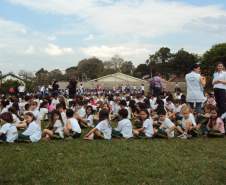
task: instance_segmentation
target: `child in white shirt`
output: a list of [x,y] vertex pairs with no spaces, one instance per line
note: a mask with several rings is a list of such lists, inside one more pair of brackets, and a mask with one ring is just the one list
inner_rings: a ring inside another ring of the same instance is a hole
[[62,118],[60,112],[55,110],[51,114],[50,123],[46,130],[45,128],[43,131],[43,137],[48,140],[51,139],[63,139],[64,137],[64,130],[63,132],[64,127]]
[[173,138],[174,136],[174,131],[176,128],[175,124],[168,118],[166,116],[166,112],[164,109],[158,112],[159,118],[159,123],[161,123],[161,124],[158,130],[157,131],[157,135],[161,137],[167,136],[165,137],[169,138]]
[[154,134],[153,125],[153,121],[150,116],[148,111],[145,109],[143,110],[141,110],[139,114],[141,122],[142,122],[142,128],[134,129],[133,131],[134,135],[139,137],[140,136],[142,137],[143,136],[147,138],[152,138]]
[[128,110],[126,109],[121,109],[118,114],[119,114],[120,119],[121,119],[118,123],[117,128],[115,128],[112,132],[112,136],[117,138],[121,138],[122,137],[128,139],[133,137],[132,124],[130,120],[128,118]]
[[0,141],[3,142],[13,143],[16,139],[17,141],[18,135],[17,129],[16,127],[13,123],[13,117],[11,113],[7,112],[6,112],[0,115],[0,117],[1,123],[3,124],[0,130]]
[[66,112],[67,120],[67,122],[64,128],[64,135],[68,137],[71,137],[75,139],[80,137],[81,135],[81,129],[79,124],[77,120],[74,116],[74,111],[70,109],[69,108]]
[[94,111],[92,106],[87,106],[86,109],[86,113],[85,118],[81,118],[81,117],[77,115],[77,119],[79,120],[80,124],[81,124],[85,127],[89,127],[93,128],[94,126]]
[[39,124],[34,120],[36,120],[34,114],[30,112],[27,112],[24,116],[25,121],[21,124],[17,125],[17,128],[25,127],[27,126],[26,130],[21,134],[19,134],[18,139],[18,141],[24,142],[37,142],[41,140],[42,133],[41,132],[41,128]]
[[197,131],[195,130],[198,129],[198,125],[196,123],[194,115],[191,113],[191,109],[186,104],[184,107],[183,105],[181,112],[183,117],[181,123],[181,127],[184,131],[185,132],[181,135],[179,137],[183,139],[191,138],[192,136],[191,134]]
[[112,128],[109,122],[109,111],[105,109],[102,109],[99,113],[99,122],[95,128],[94,128],[85,135],[84,139],[88,140],[101,139],[111,140],[112,134]]

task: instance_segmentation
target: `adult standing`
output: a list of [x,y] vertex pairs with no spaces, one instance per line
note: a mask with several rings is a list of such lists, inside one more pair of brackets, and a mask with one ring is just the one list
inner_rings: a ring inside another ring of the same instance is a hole
[[69,92],[69,97],[72,99],[75,97],[77,89],[77,81],[76,80],[72,78],[69,82],[69,84],[67,88],[68,88]]
[[150,90],[153,90],[153,96],[158,97],[161,95],[163,87],[162,78],[161,78],[159,73],[155,73],[157,74],[151,79],[150,86]]
[[187,103],[189,103],[192,109],[194,109],[196,113],[201,113],[202,105],[202,103],[206,100],[204,96],[204,86],[206,85],[206,81],[205,77],[201,76],[201,69],[199,64],[194,64],[192,67],[192,71],[185,76],[187,88]]
[[216,71],[215,71],[213,76],[213,80],[212,84],[213,84],[215,98],[217,103],[218,111],[219,115],[221,115],[226,112],[226,73],[225,68],[223,64],[224,63],[218,63],[216,67]]
[[59,90],[59,86],[58,81],[55,80],[52,85],[52,91],[53,95],[57,95],[58,97]]

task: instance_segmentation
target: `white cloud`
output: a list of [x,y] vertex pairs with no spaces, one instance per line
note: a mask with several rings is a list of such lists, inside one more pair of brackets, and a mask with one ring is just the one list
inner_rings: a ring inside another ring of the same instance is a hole
[[[6,67],[2,68],[10,71],[11,67],[6,64],[11,63],[18,68],[25,66],[34,69],[42,67],[51,68],[61,68],[76,65],[76,61],[88,56],[96,56],[105,59],[117,54],[121,56],[127,60],[131,60],[136,63],[142,63],[152,53],[162,46],[167,46],[175,50],[182,47],[194,52],[207,50],[213,44],[224,41],[226,37],[226,29],[225,24],[226,10],[219,6],[197,6],[179,2],[179,0],[78,0],[6,0],[12,3],[29,8],[33,10],[48,14],[58,14],[63,17],[65,15],[70,16],[70,21],[66,22],[64,26],[60,26],[59,29],[52,30],[50,35],[33,30],[26,26],[12,21],[5,20],[0,18],[0,64]],[[179,36],[172,41],[166,36],[172,34]],[[160,44],[153,46],[153,42]],[[71,43],[64,47],[67,42]],[[65,56],[63,57],[52,57],[54,56]],[[53,23],[55,28],[57,23]]]
[[93,34],[89,34],[84,40],[86,41],[90,41],[94,39],[94,35]]
[[35,49],[34,46],[30,45],[25,51],[24,53],[28,55],[31,55],[35,53]]
[[118,55],[122,57],[126,60],[131,60],[134,62],[142,62],[147,58],[150,53],[150,52],[154,50],[154,46],[145,47],[139,46],[109,46],[103,45],[101,46],[94,46],[85,48],[81,48],[81,51],[86,55],[90,57],[96,57],[106,60],[114,56],[114,55]]
[[118,1],[110,0],[51,0],[48,1],[44,0],[9,0],[10,2],[18,4],[40,11],[44,11],[48,13],[52,13],[68,15],[76,15],[85,18],[87,25],[91,25],[98,30],[105,33],[116,35],[133,35],[149,37],[155,37],[160,35],[182,31],[189,24],[195,21],[205,22],[205,18],[217,18],[221,16],[226,16],[226,11],[222,8],[218,6],[196,6],[178,2],[179,1],[153,0],[122,0]]
[[2,33],[6,34],[5,33],[9,34],[13,33],[20,34],[26,34],[27,32],[26,27],[24,25],[10,21],[0,18],[0,34]]
[[51,56],[60,56],[73,53],[73,49],[71,48],[62,48],[54,44],[49,43],[47,48],[45,50],[46,53]]

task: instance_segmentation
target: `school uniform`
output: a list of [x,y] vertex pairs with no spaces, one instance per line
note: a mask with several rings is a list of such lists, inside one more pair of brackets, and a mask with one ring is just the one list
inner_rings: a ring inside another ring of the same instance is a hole
[[95,128],[101,132],[106,140],[110,140],[112,136],[111,137],[112,133],[112,129],[110,125],[108,120],[104,120],[100,122],[99,122]]
[[161,122],[160,120],[161,125],[160,128],[166,133],[169,138],[173,138],[174,136],[174,131],[169,132],[170,129],[176,125],[168,118],[165,118],[165,120]]
[[81,129],[79,124],[77,120],[78,119],[72,118],[69,119],[69,120],[71,124],[72,129],[71,132],[73,138],[77,138],[81,136]]
[[[26,140],[26,138],[30,140],[32,142],[38,142],[41,138],[41,136],[42,134],[40,125],[34,121],[30,123],[27,128],[22,134],[23,139],[25,138]],[[19,140],[20,138],[22,136],[19,136]],[[28,137],[23,137],[23,136],[27,136]]]
[[146,119],[143,123],[144,133],[147,138],[151,138],[152,137],[154,133],[153,126],[153,120],[151,119]]
[[183,116],[182,121],[182,128],[185,129],[186,127],[185,121],[186,123],[186,121],[190,121],[194,127],[197,125],[195,119],[194,115],[191,113],[190,113],[188,118],[186,120]]
[[114,129],[114,130],[119,132],[122,136],[124,138],[129,139],[127,138],[131,138],[133,137],[132,128],[132,124],[130,120],[128,119],[124,119],[120,121],[119,120],[117,128]]
[[63,123],[59,120],[57,120],[54,124],[53,126],[54,130],[54,136],[55,134],[59,136],[61,136],[59,137],[63,139],[64,138]]
[[94,127],[94,116],[92,115],[88,115],[88,117],[86,117],[86,121],[88,126],[90,127]]
[[48,113],[48,109],[46,108],[40,108],[39,116],[40,120],[40,121],[47,120],[48,119],[47,115]]
[[67,123],[67,117],[65,112],[64,111],[60,113],[64,124],[65,127]]
[[17,141],[18,135],[18,134],[16,126],[14,124],[6,123],[1,127],[0,132],[1,134],[0,139],[1,140],[9,143],[13,143],[16,139]]

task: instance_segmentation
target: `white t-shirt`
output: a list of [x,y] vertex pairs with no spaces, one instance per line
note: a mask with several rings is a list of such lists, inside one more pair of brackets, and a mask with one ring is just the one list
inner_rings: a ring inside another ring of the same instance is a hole
[[[226,71],[221,71],[223,72],[215,72],[213,76],[213,82],[218,80],[222,80],[225,81],[226,79]],[[214,85],[213,88],[225,89],[226,91],[226,85],[221,83],[218,83]]]
[[33,122],[29,124],[27,128],[22,134],[26,136],[29,136],[31,141],[34,142],[38,142],[41,138],[41,136],[42,134],[40,125],[34,121]]
[[152,137],[154,133],[153,126],[153,120],[151,119],[146,119],[143,124],[143,125],[145,136],[151,138]]
[[1,133],[6,134],[6,141],[10,143],[12,143],[18,138],[18,134],[17,129],[15,125],[8,123],[6,123],[1,127],[0,132]]
[[48,109],[46,108],[40,108],[40,112],[39,115],[41,122],[43,120],[47,120]]
[[104,138],[105,139],[110,140],[112,136],[111,137],[112,133],[112,129],[110,125],[108,120],[104,120],[100,122],[99,122],[95,128],[98,129],[102,134],[103,132]]
[[201,78],[201,75],[193,71],[192,72],[186,75],[185,80],[186,78],[187,92],[187,102],[192,102],[190,103],[196,102],[200,102],[200,103],[205,101],[204,93],[203,92],[203,88],[200,82]]
[[80,110],[79,108],[77,112],[78,114],[81,118],[85,118],[86,113],[86,109],[85,111],[84,107],[81,107]]
[[21,122],[19,118],[16,116],[18,115],[12,114],[13,118],[13,123],[15,124],[19,124]]
[[168,137],[173,138],[174,136],[174,131],[169,132],[170,129],[176,125],[168,118],[165,118],[165,120],[161,122],[160,120],[161,126],[159,127],[165,129],[166,133],[167,133]]
[[93,127],[94,127],[94,123],[93,119],[94,121],[94,116],[93,115],[89,115],[86,119],[86,121],[88,125],[88,126]]
[[63,137],[64,139],[63,125],[63,123],[59,120],[58,120],[54,123],[54,127],[53,125],[55,132],[56,133],[58,133],[62,139]]
[[185,130],[186,126],[185,122],[187,121],[190,121],[194,127],[195,126],[197,125],[195,119],[194,115],[191,113],[190,113],[188,118],[186,120],[183,116],[182,122],[182,126]]
[[25,86],[22,86],[22,85],[18,87],[18,91],[21,93],[24,93],[25,91]]
[[67,117],[65,112],[62,112],[60,113],[64,124],[65,127],[67,123]]
[[71,124],[72,130],[73,131],[77,133],[81,133],[81,129],[79,124],[77,120],[78,119],[72,118],[69,119],[69,120]]
[[51,104],[55,109],[56,107],[56,105],[60,103],[59,100],[54,98],[53,100],[52,98]]
[[129,138],[133,137],[132,128],[132,124],[130,120],[128,119],[124,119],[120,121],[119,120],[117,128],[115,128],[115,130],[120,132],[123,136],[125,138]]

